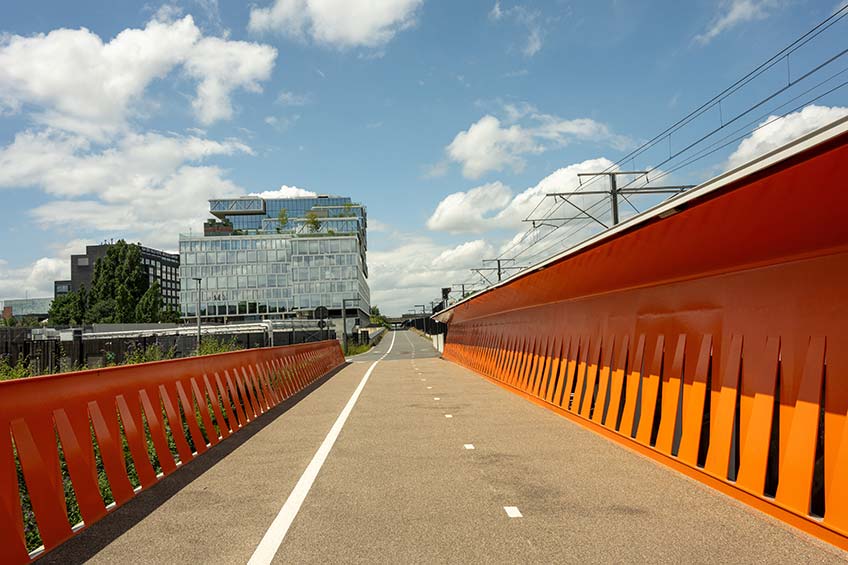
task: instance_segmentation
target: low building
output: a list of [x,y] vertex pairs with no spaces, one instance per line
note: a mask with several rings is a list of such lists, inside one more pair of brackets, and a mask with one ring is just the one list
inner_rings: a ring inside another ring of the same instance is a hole
[[[149,283],[158,282],[162,291],[163,304],[176,310],[179,306],[179,293],[180,289],[179,274],[180,257],[178,255],[139,245],[143,267],[147,272]],[[85,254],[71,254],[71,279],[54,281],[54,298],[72,291],[79,291],[81,287],[91,288],[96,262],[105,256],[112,243],[86,246]]]
[[3,319],[29,317],[35,317],[41,320],[47,318],[48,314],[53,298],[35,298],[13,299],[0,300],[0,311]]

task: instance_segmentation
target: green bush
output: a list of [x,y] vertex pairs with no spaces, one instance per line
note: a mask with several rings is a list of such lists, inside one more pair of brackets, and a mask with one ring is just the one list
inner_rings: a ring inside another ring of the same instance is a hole
[[9,363],[7,356],[0,356],[0,381],[11,380],[33,376],[33,371],[27,359],[23,357],[19,357],[17,363],[13,365]]
[[197,355],[207,355],[235,351],[243,349],[237,342],[235,336],[229,340],[222,338],[217,338],[212,336],[202,337],[200,346],[198,349]]

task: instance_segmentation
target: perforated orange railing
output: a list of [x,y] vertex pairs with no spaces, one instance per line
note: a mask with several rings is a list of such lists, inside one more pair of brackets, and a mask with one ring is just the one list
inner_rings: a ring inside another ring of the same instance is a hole
[[848,221],[848,134],[843,133],[711,192],[670,216],[657,218],[604,238],[539,270],[471,299],[438,316],[449,324],[444,356],[590,428],[841,547],[848,549]]
[[[35,539],[49,550],[161,479],[345,361],[337,341],[252,350],[0,382],[0,563],[27,563],[31,558]],[[74,515],[82,520],[74,524]]]

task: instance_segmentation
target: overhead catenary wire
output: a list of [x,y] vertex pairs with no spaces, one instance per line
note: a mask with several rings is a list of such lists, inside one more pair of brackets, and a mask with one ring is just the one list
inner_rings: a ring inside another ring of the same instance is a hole
[[[848,14],[847,4],[808,31],[709,100],[658,134],[605,169],[604,173],[617,168],[627,161],[635,162],[635,158],[643,154],[657,143],[684,127],[759,76],[789,55],[808,43],[835,24]],[[785,85],[749,107],[729,120],[721,119],[722,124],[667,158],[651,169],[655,170],[685,153],[794,86],[805,80],[848,53],[848,48],[837,53],[793,80],[789,74]],[[702,149],[692,158],[668,171],[662,171],[650,180],[655,181],[716,151],[705,151],[723,140],[718,140],[706,148]],[[566,224],[554,226],[547,224],[550,229],[511,258],[522,255],[548,238]],[[526,241],[531,234],[540,230],[535,224],[530,228],[517,240],[512,242],[498,257],[503,258]],[[548,213],[541,218],[542,221],[551,217],[564,205],[566,201],[561,201],[552,206]],[[844,69],[792,99],[796,100],[842,73]],[[839,88],[838,87],[803,103],[802,107]],[[545,200],[541,198],[529,215],[534,214]],[[770,110],[766,115],[786,106],[786,102]],[[640,178],[635,178],[622,188],[633,186]],[[594,178],[580,187],[586,188],[598,179]],[[556,242],[562,242],[568,236],[556,238]],[[628,204],[638,212],[637,208],[627,199]],[[740,128],[747,130],[751,122]],[[547,245],[542,249],[549,249],[552,245]],[[719,149],[727,146],[723,144]],[[584,229],[582,225],[577,229]]]
[[[731,138],[724,143],[716,147],[711,151],[702,155],[692,158],[682,163],[671,169],[658,173],[655,179],[656,181],[698,160],[706,157],[744,138],[753,132],[766,127],[777,120],[790,114],[819,99],[848,85],[848,81],[844,81],[838,85],[819,95],[800,104],[764,123],[750,131],[746,129],[745,133]],[[578,226],[573,230],[563,234],[543,248],[536,250],[530,258],[538,257],[562,242],[566,240],[587,226],[584,224]],[[518,257],[530,250],[529,246],[514,256]],[[592,207],[605,203],[601,199]],[[529,260],[531,264],[535,261]],[[549,234],[555,233],[552,230]]]

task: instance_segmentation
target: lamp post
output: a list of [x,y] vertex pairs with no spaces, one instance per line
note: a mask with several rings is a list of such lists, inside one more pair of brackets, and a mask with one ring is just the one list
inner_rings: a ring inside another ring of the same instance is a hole
[[193,279],[197,284],[197,347],[196,354],[200,355],[201,337],[201,315],[200,311],[201,305],[201,283],[202,279],[197,277],[193,277]]
[[348,351],[347,335],[346,324],[346,306],[348,302],[352,302],[358,305],[358,297],[353,299],[342,299],[343,305],[342,311],[343,317],[343,347],[345,355],[347,355]]

